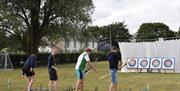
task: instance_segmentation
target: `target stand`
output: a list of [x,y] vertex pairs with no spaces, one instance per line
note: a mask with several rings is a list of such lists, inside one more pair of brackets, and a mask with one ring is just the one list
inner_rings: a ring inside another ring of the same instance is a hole
[[162,62],[162,58],[161,58],[155,57],[157,58],[151,58],[150,66],[151,72],[161,72],[162,64],[161,66]]
[[[138,64],[139,71],[137,72],[145,72],[146,69],[148,73],[150,69],[150,58],[140,58]],[[145,69],[145,70],[144,71],[144,69]]]
[[163,58],[162,63],[162,69],[163,69],[166,74],[168,70],[168,72],[174,71],[172,72],[175,73],[175,58],[170,58],[166,57],[168,58]]
[[133,72],[138,72],[138,58],[134,57],[131,57],[130,59],[130,57],[126,60],[128,61],[127,64],[128,71]]

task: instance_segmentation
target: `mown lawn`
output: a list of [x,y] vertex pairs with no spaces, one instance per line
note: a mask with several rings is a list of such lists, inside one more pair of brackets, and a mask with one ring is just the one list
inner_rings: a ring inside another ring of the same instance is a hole
[[[119,72],[118,74],[119,78],[119,82],[118,85],[120,90],[123,91],[130,91],[131,88],[132,90],[133,91],[143,91],[147,86],[148,84],[150,91],[179,91],[180,89],[180,74],[174,74],[154,73],[123,73]],[[110,78],[108,74],[105,78],[100,79],[100,77],[109,73],[108,67],[108,63],[106,62],[98,62],[97,61],[96,66],[98,70],[98,73],[94,73],[93,71],[89,72],[85,79],[85,86],[84,91],[94,91],[94,87],[98,87],[98,91],[109,91],[107,90],[110,83]],[[0,91],[23,91],[24,88],[26,83],[26,78],[23,78],[21,74],[21,69],[16,69],[12,71],[0,71]],[[58,83],[58,91],[63,91],[69,87],[69,86],[73,86],[76,80],[74,69],[75,64],[65,64],[61,65],[58,65],[59,70],[58,73],[59,78]],[[33,86],[33,88],[39,88],[41,83],[42,87],[46,88],[48,87],[49,75],[48,77],[47,67],[39,67],[35,69],[36,75],[36,80]],[[6,89],[8,88],[8,78],[9,80],[10,86],[10,90]]]

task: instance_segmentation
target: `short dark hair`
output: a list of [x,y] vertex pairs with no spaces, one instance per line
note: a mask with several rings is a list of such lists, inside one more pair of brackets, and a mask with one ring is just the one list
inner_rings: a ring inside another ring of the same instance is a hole
[[89,48],[87,48],[86,51],[91,52],[91,49]]

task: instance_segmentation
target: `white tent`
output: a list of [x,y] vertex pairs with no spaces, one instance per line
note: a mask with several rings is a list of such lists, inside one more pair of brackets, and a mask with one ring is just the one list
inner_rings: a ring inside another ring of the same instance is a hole
[[[125,62],[127,62],[127,58],[130,57],[136,57],[140,58],[149,57],[149,58],[156,57],[174,57],[175,59],[175,71],[176,73],[180,73],[180,40],[165,40],[167,41],[159,40],[161,41],[151,42],[141,42],[129,43],[125,42],[119,43],[120,53],[121,51],[122,60]],[[128,69],[124,67],[121,71],[128,72]]]

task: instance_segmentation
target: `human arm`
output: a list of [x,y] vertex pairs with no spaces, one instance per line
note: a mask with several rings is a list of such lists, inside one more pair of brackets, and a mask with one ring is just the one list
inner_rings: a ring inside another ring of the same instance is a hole
[[53,65],[51,67],[57,71],[57,67]]
[[120,71],[125,65],[126,67],[127,63],[125,63],[120,66],[118,68]]
[[30,70],[30,72],[32,72],[34,67],[36,66],[37,57],[35,56],[31,56],[30,61],[30,66],[29,64]]
[[97,70],[96,69],[90,61],[87,61],[87,63],[92,70],[93,68],[93,71],[97,72]]

